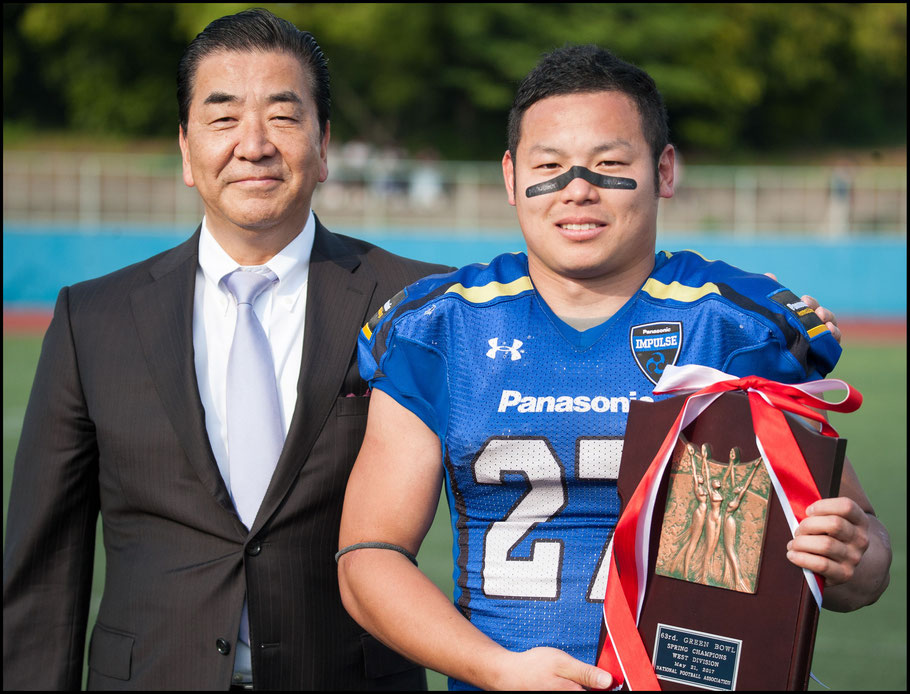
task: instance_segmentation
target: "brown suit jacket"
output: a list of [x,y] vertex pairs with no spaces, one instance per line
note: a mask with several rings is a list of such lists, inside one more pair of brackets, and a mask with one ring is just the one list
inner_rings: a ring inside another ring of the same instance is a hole
[[90,645],[88,686],[93,689],[226,689],[230,686],[241,607],[248,592],[254,678],[258,689],[425,689],[425,672],[380,644],[349,618],[341,603],[334,560],[345,484],[365,430],[368,399],[355,362],[358,331],[383,302],[415,279],[447,269],[398,257],[367,243],[327,231],[318,221],[309,273],[305,334],[297,403],[286,444],[255,522],[249,533],[236,514],[209,444],[195,373],[192,328],[199,231],[184,244],[126,269],[61,290],[44,343],[15,461],[4,554],[3,685],[7,688],[55,689],[80,688],[97,515],[101,513],[106,561],[105,588]]

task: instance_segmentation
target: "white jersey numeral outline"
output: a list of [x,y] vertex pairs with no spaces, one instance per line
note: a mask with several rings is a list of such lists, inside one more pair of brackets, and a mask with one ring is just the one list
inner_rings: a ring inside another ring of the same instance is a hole
[[[513,557],[512,552],[539,525],[553,518],[567,506],[568,496],[564,466],[546,437],[491,437],[484,445],[472,464],[474,477],[478,484],[504,484],[506,475],[521,475],[528,482],[528,489],[515,503],[501,520],[491,523],[484,535],[482,574],[482,589],[485,596],[493,598],[536,600],[558,600],[560,593],[564,549],[562,540],[541,538],[533,540],[528,557]],[[577,479],[596,480],[615,480],[618,476],[623,444],[622,437],[580,437],[576,442],[575,474]],[[603,566],[609,537],[594,570],[586,599],[592,602],[602,602],[605,591],[607,572]]]

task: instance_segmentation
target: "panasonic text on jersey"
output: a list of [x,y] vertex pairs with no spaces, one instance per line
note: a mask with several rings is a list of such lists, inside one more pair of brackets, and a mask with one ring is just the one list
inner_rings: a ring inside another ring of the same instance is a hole
[[[520,391],[510,390],[503,390],[498,408],[498,413],[509,412],[513,407],[516,412],[527,413],[567,412],[581,413],[588,412],[607,413],[627,413],[631,401],[636,399],[636,391],[631,391],[628,396],[582,395],[551,395],[539,396],[523,395]],[[637,399],[648,402],[653,402],[653,398],[646,395]]]

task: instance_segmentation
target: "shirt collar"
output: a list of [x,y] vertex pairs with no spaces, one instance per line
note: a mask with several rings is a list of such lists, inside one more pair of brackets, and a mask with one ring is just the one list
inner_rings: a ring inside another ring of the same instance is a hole
[[[311,209],[307,221],[299,234],[270,260],[265,264],[279,279],[275,292],[277,297],[286,297],[291,303],[292,309],[307,281],[309,264],[315,233],[315,217]],[[240,267],[217,242],[207,227],[205,218],[203,218],[199,244],[199,264],[206,278],[223,293],[228,292],[220,282],[224,276]]]

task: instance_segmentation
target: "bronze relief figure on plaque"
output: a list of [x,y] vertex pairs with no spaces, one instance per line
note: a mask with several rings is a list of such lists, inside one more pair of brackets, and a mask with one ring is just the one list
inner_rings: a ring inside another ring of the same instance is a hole
[[761,458],[746,462],[741,461],[740,446],[731,447],[726,462],[715,460],[712,443],[704,442],[699,446],[681,436],[672,456],[666,508],[662,525],[656,567],[656,574],[696,583],[749,593],[756,593],[771,484],[768,474]]

